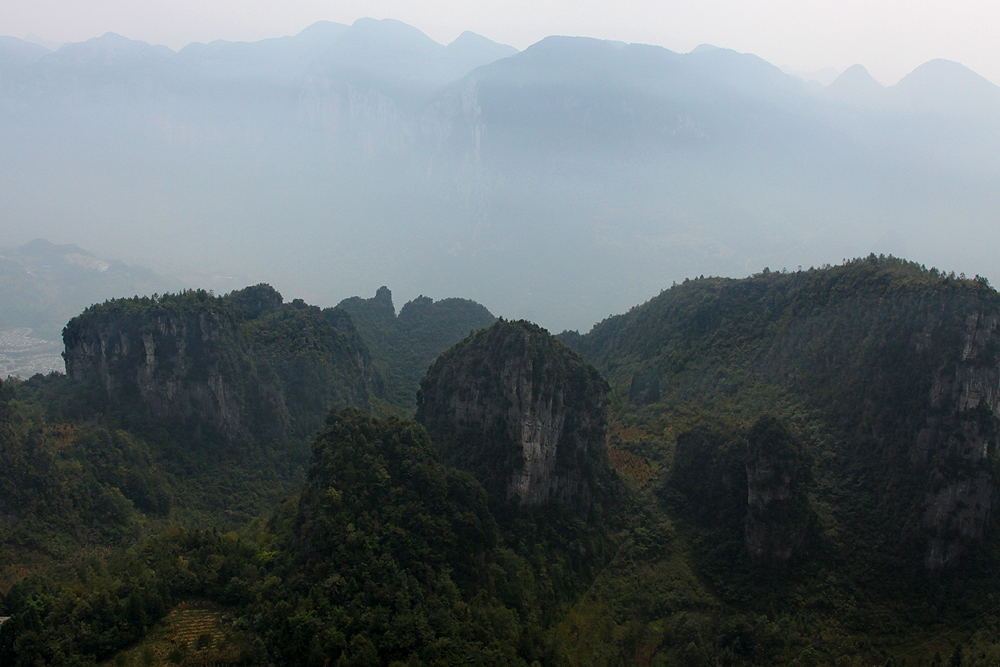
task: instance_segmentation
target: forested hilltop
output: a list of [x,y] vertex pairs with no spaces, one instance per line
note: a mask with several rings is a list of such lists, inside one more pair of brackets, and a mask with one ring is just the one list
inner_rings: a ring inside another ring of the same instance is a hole
[[415,406],[415,396],[421,379],[439,354],[459,341],[471,332],[489,326],[497,319],[483,306],[468,299],[451,298],[435,301],[427,296],[421,296],[405,304],[397,315],[393,304],[391,291],[383,285],[371,299],[355,297],[341,301],[338,307],[348,312],[371,350],[377,364],[386,377],[387,402],[403,414],[411,414]]
[[[381,343],[347,310],[284,303],[265,285],[217,298],[205,292],[109,303],[90,310],[66,327],[69,376],[5,383],[0,408],[0,535],[7,562],[0,574],[0,664],[507,665],[990,665],[1000,663],[999,548],[996,520],[1000,399],[1000,296],[982,279],[947,274],[899,259],[874,255],[829,268],[685,281],[583,335],[568,331],[556,337],[529,322],[500,320],[465,337],[431,364],[415,398],[415,422],[389,415],[403,408],[387,398],[390,372],[403,379],[401,359],[426,353],[428,338],[383,326]],[[307,472],[279,489],[255,486],[256,475],[278,475],[279,444],[301,437],[313,442]],[[264,509],[241,523],[211,501],[254,495]],[[477,309],[469,303],[442,310],[424,330],[444,331]],[[354,300],[357,312],[389,301],[388,289],[371,300]],[[369,352],[390,337],[403,351]]]
[[[436,449],[422,425],[394,417],[379,420],[355,408],[332,409],[314,443],[306,486],[238,534],[188,527],[144,532],[138,524],[129,535],[100,542],[113,550],[92,554],[86,541],[67,549],[65,570],[53,562],[43,573],[7,573],[3,610],[12,616],[0,628],[0,664],[86,664],[113,657],[127,663],[130,644],[160,629],[159,622],[178,602],[197,600],[227,606],[237,621],[194,645],[186,643],[162,655],[147,651],[135,657],[145,661],[275,664],[381,664],[392,658],[416,665],[472,663],[514,665],[553,660],[558,622],[615,551],[616,498],[592,490],[611,483],[605,453],[606,402],[568,405],[562,413],[568,425],[590,420],[590,465],[562,455],[558,478],[572,477],[591,490],[567,508],[559,498],[539,498],[527,508],[500,491],[490,474],[477,476],[438,463]],[[107,304],[91,311],[99,332],[106,326],[113,333],[88,348],[88,313],[67,329],[67,343],[103,357],[94,391],[108,391],[110,410],[120,401],[109,388],[131,380],[125,370],[156,376],[153,329],[163,335],[161,301],[171,318],[194,313],[200,328],[245,310],[252,321],[280,303],[272,291],[262,286],[219,299],[206,294]],[[11,414],[0,410],[4,458],[47,456],[56,470],[55,486],[66,486],[72,470],[88,463],[86,455],[45,442],[44,433],[19,440]],[[220,350],[202,350],[200,358],[191,339],[170,349],[191,363],[173,363],[164,371],[196,388],[204,381],[213,389],[232,377],[196,369],[222,359]],[[540,328],[524,324],[501,339],[526,331],[591,375],[601,394],[605,385],[596,372]],[[541,397],[571,390],[572,375],[538,377],[533,385]],[[142,350],[134,355],[119,328],[123,322],[146,326]],[[31,506],[35,521],[61,529],[43,499]],[[107,490],[136,525],[147,519],[114,488]],[[102,516],[73,497],[64,501],[96,524]],[[571,452],[581,447],[572,428],[553,450]],[[482,368],[485,383],[509,384],[497,368]],[[528,446],[510,435],[492,442],[509,451]],[[207,410],[193,419],[207,429],[218,414]],[[164,424],[154,400],[144,411],[152,422]],[[13,393],[24,395],[38,382],[41,378],[13,385]],[[222,431],[215,444],[240,437],[239,431]],[[5,504],[10,522],[28,518]],[[69,382],[92,382],[87,374],[75,371]],[[492,357],[509,357],[505,347],[492,345]],[[98,476],[89,486],[104,491],[106,478]],[[5,488],[4,500],[18,498],[17,488]],[[195,473],[188,486],[207,482]],[[499,396],[485,401],[498,410]],[[160,527],[182,518],[172,514]],[[151,390],[139,387],[139,399]]]
[[331,408],[355,406],[367,409],[383,393],[381,377],[373,370],[369,352],[344,311],[311,307],[299,301],[288,304],[268,285],[259,285],[218,297],[202,290],[144,298],[118,299],[92,306],[67,324],[63,333],[67,373],[6,383],[12,431],[4,452],[4,492],[0,499],[0,546],[5,552],[4,579],[52,560],[59,561],[76,552],[108,547],[170,524],[226,528],[240,526],[298,488],[304,478],[310,442]]
[[881,536],[886,549],[902,548],[901,554],[921,554],[924,567],[937,570],[957,563],[967,549],[983,538],[996,496],[994,471],[1000,379],[1000,300],[985,280],[958,278],[890,257],[870,257],[833,268],[785,273],[765,272],[744,280],[710,279],[687,281],[626,314],[600,322],[587,336],[562,336],[612,378],[630,408],[630,419],[646,426],[661,423],[682,405],[743,420],[771,412],[793,423],[813,445],[817,491],[843,494],[853,483],[850,514],[835,495],[821,499],[832,508],[840,531],[864,517]]
[[[605,373],[613,387],[612,460],[627,461],[663,509],[687,531],[699,572],[721,602],[762,610],[797,599],[800,612],[822,623],[823,633],[864,634],[934,626],[954,643],[960,641],[944,629],[960,620],[984,619],[997,610],[991,592],[998,553],[996,539],[998,389],[1000,385],[1000,298],[984,279],[947,274],[896,258],[873,255],[837,266],[793,272],[764,272],[743,280],[704,278],[685,281],[623,315],[606,319],[584,336],[568,331],[559,337]],[[893,655],[928,659],[924,651],[909,647]]]
[[[387,325],[361,317],[363,332],[344,308],[317,308],[298,299],[286,304],[278,291],[263,283],[218,297],[204,290],[112,300],[89,307],[63,329],[67,374],[7,382],[18,439],[7,459],[6,492],[0,499],[5,544],[14,550],[10,568],[41,554],[58,557],[83,544],[107,546],[125,534],[139,534],[142,522],[233,528],[256,516],[299,487],[304,479],[310,443],[331,410],[351,406],[381,414],[410,412],[418,374],[409,398],[402,398],[401,383],[476,325],[494,321],[481,305],[458,299],[435,302],[425,297],[405,306],[397,324],[386,288],[390,319]],[[37,501],[36,495],[57,497],[61,488],[63,505]],[[28,521],[17,509],[31,504]],[[73,469],[81,466],[89,475],[73,475]]]

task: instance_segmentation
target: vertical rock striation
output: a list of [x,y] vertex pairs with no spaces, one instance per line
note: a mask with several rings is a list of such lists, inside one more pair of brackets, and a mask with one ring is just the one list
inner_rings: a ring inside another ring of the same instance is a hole
[[441,356],[426,374],[418,397],[417,420],[424,424],[439,447],[443,462],[472,472],[492,495],[516,501],[522,506],[537,506],[552,502],[584,506],[592,500],[607,462],[605,435],[607,415],[607,385],[596,370],[538,326],[525,322],[500,321],[489,328],[475,333]]
[[321,310],[299,301],[284,305],[280,294],[267,285],[258,285],[219,298],[202,291],[161,297],[115,300],[93,307],[70,322],[63,332],[67,373],[71,380],[100,386],[112,407],[144,410],[157,422],[183,425],[197,438],[214,433],[229,443],[256,438],[310,437],[320,426],[329,409],[349,405],[368,408],[370,395],[379,393],[382,381],[374,370],[369,353],[345,311],[334,309]]
[[[998,496],[997,490],[998,422],[1000,415],[1000,315],[995,308],[981,308],[966,315],[954,344],[957,357],[944,360],[937,369],[928,401],[930,407],[926,421],[918,433],[911,454],[911,463],[927,480],[919,522],[909,522],[908,531],[920,533],[926,542],[925,567],[934,570],[953,565],[969,544],[982,538]],[[925,328],[913,338],[917,352],[925,353],[949,323],[942,316],[935,314],[927,316]]]
[[744,527],[744,538],[747,552],[754,561],[780,567],[790,561],[804,544],[812,515],[805,489],[808,473],[800,447],[783,425],[772,416],[763,416],[755,423],[748,433],[746,457],[747,497],[747,511]]
[[253,371],[237,350],[237,315],[226,304],[204,301],[199,308],[186,309],[152,306],[148,309],[119,313],[114,316],[82,316],[71,321],[64,331],[66,369],[71,381],[94,382],[103,387],[111,404],[121,404],[137,400],[159,421],[191,421],[215,430],[231,440],[246,438],[247,432],[242,380]]
[[[611,376],[619,389],[637,405],[652,401],[671,407],[692,402],[732,404],[753,415],[773,410],[792,423],[809,424],[805,437],[817,455],[811,473],[818,483],[809,490],[829,511],[838,529],[887,556],[921,563],[927,571],[954,569],[975,545],[995,540],[1000,451],[1000,295],[983,278],[967,279],[892,257],[870,255],[839,266],[780,274],[767,271],[742,280],[714,278],[684,282],[624,315],[608,318],[585,336],[568,335],[564,338]],[[783,474],[777,461],[748,454],[747,483],[779,490]],[[752,553],[769,551],[766,523],[750,517],[746,546]],[[764,512],[776,495],[758,495],[758,511]],[[774,554],[783,550],[772,541]]]

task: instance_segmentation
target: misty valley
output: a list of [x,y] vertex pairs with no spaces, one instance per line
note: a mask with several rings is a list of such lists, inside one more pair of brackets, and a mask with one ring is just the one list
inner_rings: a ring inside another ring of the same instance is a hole
[[14,38],[0,37],[0,212],[17,230],[0,238],[0,665],[400,666],[983,667],[1000,662],[1000,295],[992,286],[1000,244],[1000,88],[955,62],[931,61],[889,88],[855,65],[827,85],[803,81],[752,55],[704,45],[689,53],[585,38],[551,37],[521,51],[468,32],[446,46],[397,21],[362,19],[351,26],[321,22],[290,38],[190,45],[177,52],[111,34],[52,50]]
[[[746,276],[761,270],[836,264],[874,251],[999,281],[995,259],[1000,252],[1000,88],[957,62],[933,59],[891,86],[883,86],[857,64],[827,86],[793,77],[755,55],[704,45],[686,54],[648,45],[553,35],[519,52],[468,31],[445,47],[400,21],[361,19],[351,26],[321,21],[296,35],[247,43],[218,41],[171,50],[111,33],[54,50],[10,37],[0,38],[0,208],[8,222],[0,246],[14,249],[38,238],[85,248],[119,271],[111,257],[176,278],[182,284],[121,290],[99,299],[199,287],[224,293],[262,282],[314,304],[331,305],[389,284],[406,303],[421,293],[471,298],[506,317],[535,321],[551,330],[586,329],[606,316],[622,312],[675,282],[698,275]],[[57,331],[89,301],[57,322]]]

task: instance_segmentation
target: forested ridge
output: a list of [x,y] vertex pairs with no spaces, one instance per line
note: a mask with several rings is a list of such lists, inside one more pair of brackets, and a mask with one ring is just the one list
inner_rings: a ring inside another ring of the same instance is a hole
[[349,313],[367,343],[386,378],[386,403],[389,410],[402,414],[411,414],[415,407],[415,396],[420,382],[429,367],[440,354],[473,331],[489,326],[497,319],[482,305],[466,299],[452,298],[435,301],[429,297],[421,296],[405,304],[397,315],[393,304],[391,291],[383,285],[371,299],[353,297],[342,301],[337,307]]
[[[896,258],[871,256],[833,267],[686,281],[582,334],[567,331],[557,338],[532,323],[501,321],[462,340],[435,362],[412,405],[398,400],[415,362],[477,312],[473,304],[431,310],[420,328],[376,321],[366,300],[323,311],[260,286],[221,297],[198,292],[96,305],[67,326],[67,354],[104,349],[104,360],[69,374],[4,382],[0,402],[0,618],[0,664],[517,665],[992,665],[1000,661],[999,547],[995,514],[1000,402],[1000,298],[985,280],[947,274]],[[170,639],[167,616],[182,603],[203,605],[216,628]],[[511,490],[524,478],[546,490],[533,505]],[[191,396],[183,405],[169,402],[181,389]]]

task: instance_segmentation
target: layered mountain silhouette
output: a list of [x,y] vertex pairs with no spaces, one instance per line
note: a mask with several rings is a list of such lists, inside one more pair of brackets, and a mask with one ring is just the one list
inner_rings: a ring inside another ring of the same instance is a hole
[[159,275],[145,267],[128,265],[119,260],[105,260],[73,244],[58,245],[42,239],[36,239],[17,248],[0,250],[0,301],[3,305],[0,314],[0,330],[23,327],[32,328],[35,336],[56,341],[67,321],[88,306],[111,298],[176,290],[182,285],[176,280]]
[[626,307],[674,280],[703,273],[741,277],[759,269],[819,265],[883,249],[880,240],[895,237],[918,262],[992,277],[1000,236],[993,231],[1000,188],[1000,88],[955,62],[931,60],[894,86],[882,87],[857,66],[826,87],[804,81],[750,54],[709,46],[682,54],[660,47],[573,37],[548,37],[521,52],[467,32],[446,47],[400,21],[362,19],[349,26],[321,21],[294,36],[244,43],[191,44],[177,52],[110,34],[53,51],[9,37],[0,42],[0,157],[6,165],[0,200],[15,229],[124,256],[158,256],[175,271],[271,281],[284,292],[327,304],[392,283],[406,302],[424,292],[460,294],[507,316],[533,319],[555,330],[580,327]]

